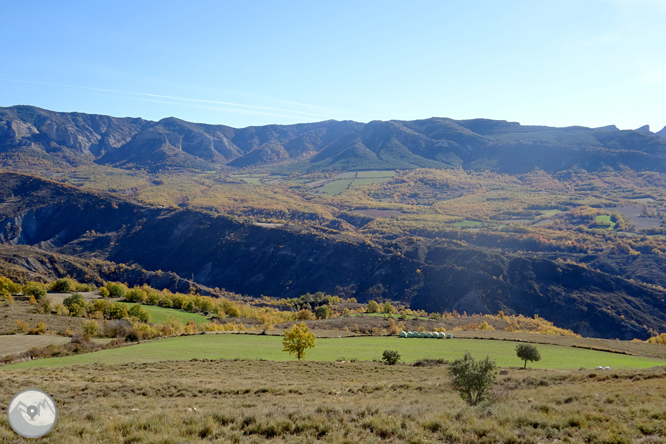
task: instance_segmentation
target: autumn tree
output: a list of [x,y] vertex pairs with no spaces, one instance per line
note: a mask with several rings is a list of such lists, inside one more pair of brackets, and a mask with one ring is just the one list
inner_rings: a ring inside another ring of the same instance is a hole
[[316,341],[316,337],[310,330],[305,323],[298,323],[300,324],[295,324],[290,328],[285,331],[285,335],[282,342],[283,346],[283,350],[295,355],[300,360],[305,357],[305,350],[308,348],[314,348]]
[[380,306],[376,301],[372,300],[368,302],[367,311],[369,313],[378,313],[380,310]]

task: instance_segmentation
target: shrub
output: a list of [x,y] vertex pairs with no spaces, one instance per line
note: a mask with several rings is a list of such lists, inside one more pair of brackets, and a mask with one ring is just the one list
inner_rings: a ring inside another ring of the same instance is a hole
[[124,320],[118,320],[106,321],[104,324],[104,336],[111,338],[126,338],[129,334],[131,330],[132,326],[128,320],[122,319]]
[[186,302],[182,308],[187,311],[189,312],[193,312],[197,310],[197,306],[195,305],[194,301],[190,300]]
[[4,277],[0,277],[0,299],[4,300],[8,302],[13,302],[12,293],[16,293],[20,291],[20,286],[11,281],[9,278]]
[[382,313],[387,314],[391,314],[395,312],[395,309],[392,304],[388,301],[387,301],[383,304],[382,309]]
[[475,405],[486,398],[490,390],[496,379],[496,364],[487,356],[484,360],[476,361],[468,351],[463,357],[452,362],[449,367],[449,372],[453,378],[452,384],[461,396],[461,398],[471,405]]
[[51,291],[57,293],[68,293],[72,291],[72,282],[70,279],[66,279],[62,278],[64,279],[59,279],[52,283],[51,287]]
[[89,292],[93,290],[93,286],[89,284],[74,282],[73,289],[78,292]]
[[128,309],[125,305],[121,303],[115,302],[109,306],[105,313],[105,317],[109,319],[115,320],[126,319],[129,317]]
[[67,307],[66,307],[62,304],[56,304],[54,308],[56,312],[57,315],[62,316],[67,316],[69,315],[69,311]]
[[38,307],[37,309],[39,313],[49,314],[51,311],[51,305],[52,301],[48,295],[46,295],[41,298],[42,299],[38,299]]
[[70,316],[81,316],[86,313],[86,308],[87,304],[84,298],[79,293],[75,293],[70,296],[64,299],[63,304],[68,310]]
[[370,313],[377,313],[380,311],[380,307],[378,303],[376,301],[372,300],[368,302],[367,308],[367,312]]
[[142,322],[147,323],[151,321],[151,316],[149,312],[141,307],[139,304],[135,304],[127,312],[130,317],[136,318]]
[[99,291],[100,297],[104,298],[104,299],[108,298],[110,294],[108,289],[105,287],[101,287]]
[[47,296],[47,292],[44,285],[40,283],[36,282],[27,282],[21,289],[22,293],[27,296],[32,296],[38,301]]
[[125,295],[125,299],[130,302],[139,303],[143,303],[145,300],[147,296],[146,292],[141,289],[137,287],[134,287],[126,292]]
[[99,329],[99,325],[97,321],[93,320],[87,320],[83,322],[82,326],[82,330],[85,336],[94,336],[98,333]]
[[231,318],[236,318],[240,316],[240,310],[236,305],[228,301],[229,303],[224,306],[224,309],[227,316]]
[[44,323],[45,322],[39,322],[35,328],[29,329],[27,330],[27,334],[32,335],[41,335],[46,333],[46,327]]
[[304,321],[310,320],[314,320],[315,319],[315,315],[313,314],[311,310],[306,309],[302,309],[295,314],[295,320]]
[[330,310],[328,306],[326,305],[322,305],[315,310],[315,315],[317,319],[326,319],[330,317]]
[[662,345],[666,345],[666,333],[662,333],[659,335],[657,335],[649,338],[646,342],[649,343],[657,344]]
[[125,285],[117,283],[110,282],[108,283],[107,283],[106,287],[109,293],[109,296],[113,298],[121,298],[125,296],[127,289]]
[[159,294],[157,293],[149,293],[146,299],[146,304],[156,306],[160,305],[161,298]]
[[296,355],[297,359],[300,360],[305,357],[305,350],[308,348],[313,348],[316,344],[316,337],[308,328],[305,323],[301,323],[297,324],[293,324],[291,328],[286,330],[282,343],[283,345],[283,350]]
[[534,362],[539,361],[541,358],[539,353],[537,349],[534,345],[526,344],[520,344],[516,346],[516,353],[519,358],[524,361],[524,370],[528,360]]
[[28,323],[22,320],[18,319],[15,321],[16,325],[16,331],[20,333],[26,332],[28,328]]
[[398,351],[392,350],[385,350],[382,355],[382,359],[386,364],[391,365],[395,365],[400,359],[400,355]]
[[493,331],[496,329],[485,321],[481,323],[478,328],[480,330],[484,330]]

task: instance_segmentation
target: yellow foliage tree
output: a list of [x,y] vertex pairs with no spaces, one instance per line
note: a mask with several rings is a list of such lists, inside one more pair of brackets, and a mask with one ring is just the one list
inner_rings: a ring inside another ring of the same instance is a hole
[[300,324],[295,324],[289,329],[285,330],[285,335],[282,342],[283,346],[283,350],[295,355],[300,360],[305,357],[305,350],[308,348],[314,348],[316,341],[316,337],[310,330],[305,323],[298,323]]

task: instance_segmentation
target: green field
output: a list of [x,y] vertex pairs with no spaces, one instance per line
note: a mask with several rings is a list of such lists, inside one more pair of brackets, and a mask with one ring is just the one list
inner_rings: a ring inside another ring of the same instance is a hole
[[468,227],[479,227],[483,225],[483,223],[478,221],[466,220],[465,220],[461,222],[457,222],[453,224],[454,226],[463,228]]
[[[140,306],[151,314],[151,323],[159,323],[161,324],[166,323],[169,317],[173,317],[181,321],[185,324],[190,321],[200,324],[207,322],[210,320],[204,315],[192,313],[181,310],[167,308],[149,305],[142,305]],[[122,304],[126,305],[128,309],[135,304],[126,302],[119,302]]]
[[[211,359],[257,359],[281,361],[296,359],[282,350],[281,336],[248,335],[240,334],[209,334],[167,338],[126,347],[67,357],[28,361],[2,367],[4,369],[55,367],[94,363],[117,364],[131,362],[142,363],[172,360]],[[489,355],[502,367],[519,367],[523,364],[515,355],[516,342],[508,341],[469,339],[418,339],[391,337],[349,337],[345,338],[321,338],[317,340],[317,346],[307,352],[306,359],[314,361],[334,361],[339,359],[380,360],[383,351],[387,349],[399,351],[404,362],[413,362],[423,358],[452,360],[460,357],[467,351],[480,358]],[[534,368],[567,369],[592,368],[599,366],[609,366],[613,369],[628,368],[644,368],[666,365],[666,360],[661,360],[583,349],[550,345],[537,345],[542,357],[540,362],[528,364]]]
[[336,195],[340,194],[346,190],[347,190],[354,180],[355,179],[342,179],[326,183],[326,184],[319,188],[317,188],[317,191],[329,195]]
[[356,178],[393,178],[396,173],[394,170],[381,170],[379,171],[358,171]]
[[606,227],[611,230],[615,228],[616,224],[616,223],[611,220],[611,216],[609,215],[597,215],[595,219],[596,222],[599,227]]

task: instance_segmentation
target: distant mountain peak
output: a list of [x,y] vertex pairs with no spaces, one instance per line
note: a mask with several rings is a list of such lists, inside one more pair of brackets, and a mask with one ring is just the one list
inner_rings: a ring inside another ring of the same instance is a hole
[[608,126],[604,126],[595,128],[596,130],[611,131],[619,131],[619,128],[615,125],[606,125]]
[[657,135],[665,139],[666,139],[666,125],[663,129],[656,133],[656,135]]
[[650,127],[649,125],[645,125],[636,129],[637,132],[639,132],[647,134],[652,134],[651,130],[650,132]]

